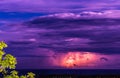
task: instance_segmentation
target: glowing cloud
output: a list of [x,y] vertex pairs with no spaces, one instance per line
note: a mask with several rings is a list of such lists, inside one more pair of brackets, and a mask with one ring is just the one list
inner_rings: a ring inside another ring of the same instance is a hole
[[82,52],[68,52],[68,53],[64,55],[59,59],[60,61],[59,60],[60,66],[69,68],[73,68],[79,66],[79,67],[82,66],[87,66],[91,63],[97,62],[96,61],[96,56],[97,58],[96,54],[88,52],[80,53]]

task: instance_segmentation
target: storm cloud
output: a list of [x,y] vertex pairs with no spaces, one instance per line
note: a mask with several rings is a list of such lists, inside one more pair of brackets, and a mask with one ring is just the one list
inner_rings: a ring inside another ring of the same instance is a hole
[[[33,33],[29,35],[32,35],[36,37],[33,37],[40,40],[36,42],[39,43],[38,47],[43,48],[48,48],[55,51],[63,51],[61,52],[68,51],[87,51],[103,53],[108,54],[106,53],[111,54],[118,53],[119,55],[119,37],[120,39],[119,32],[120,25],[119,23],[120,19],[107,18],[103,18],[87,19],[80,19],[82,18],[74,19],[66,19],[50,17],[45,17],[41,18],[37,18],[33,20],[26,22],[22,24],[26,29],[33,29],[33,31],[28,31],[30,32],[28,33],[33,32]],[[26,37],[27,39],[27,36]]]
[[[22,68],[27,68],[31,67],[40,68],[39,66],[43,67],[44,68],[49,67],[47,68],[52,68],[57,67],[54,65],[54,61],[58,61],[57,57],[62,57],[62,54],[66,54],[70,52],[76,53],[77,52],[82,53],[86,52],[98,54],[99,58],[95,58],[98,60],[93,64],[99,67],[99,64],[96,62],[100,62],[101,68],[102,68],[106,67],[110,65],[111,66],[107,68],[112,68],[116,67],[112,63],[114,60],[116,65],[119,69],[117,58],[120,53],[120,40],[119,42],[120,37],[119,33],[120,23],[119,24],[120,19],[118,18],[108,17],[104,17],[104,12],[100,18],[99,13],[89,12],[81,13],[80,16],[75,17],[76,15],[77,14],[72,14],[64,15],[66,14],[60,15],[61,14],[53,15],[43,16],[32,19],[31,20],[19,23],[6,25],[1,25],[0,35],[0,39],[1,41],[5,41],[8,45],[9,47],[5,49],[8,53],[15,55],[18,59],[19,64],[18,67]],[[37,63],[34,63],[36,64],[30,65],[31,60]],[[22,66],[23,59],[25,59],[24,62],[26,66]],[[39,63],[41,60],[42,64],[40,65]],[[47,66],[48,63],[51,66]],[[82,16],[84,15],[82,14],[88,14],[86,15]],[[96,13],[97,15],[99,17],[96,17]],[[53,62],[51,65],[51,61]],[[98,67],[94,67],[92,68],[96,68]],[[61,56],[57,55],[60,54]],[[58,67],[60,67],[59,64]]]

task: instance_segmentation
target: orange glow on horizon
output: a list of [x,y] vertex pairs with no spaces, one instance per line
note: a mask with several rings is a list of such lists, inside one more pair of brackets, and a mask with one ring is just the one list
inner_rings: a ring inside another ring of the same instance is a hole
[[68,53],[63,57],[61,61],[61,65],[65,67],[70,68],[78,66],[84,66],[94,61],[95,61],[95,54],[87,52],[83,53],[77,52],[70,52]]

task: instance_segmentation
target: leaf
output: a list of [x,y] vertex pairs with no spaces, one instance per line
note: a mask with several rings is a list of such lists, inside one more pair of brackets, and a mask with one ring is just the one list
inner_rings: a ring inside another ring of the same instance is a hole
[[14,70],[10,72],[12,75],[18,75],[18,71]]
[[35,74],[31,72],[28,72],[27,75],[28,78],[34,78],[35,76]]
[[0,50],[4,50],[2,49],[7,47],[7,44],[2,41],[1,43],[0,41]]
[[19,77],[21,78],[27,78],[27,77],[22,75],[22,76]]
[[14,78],[10,75],[8,75],[3,78]]

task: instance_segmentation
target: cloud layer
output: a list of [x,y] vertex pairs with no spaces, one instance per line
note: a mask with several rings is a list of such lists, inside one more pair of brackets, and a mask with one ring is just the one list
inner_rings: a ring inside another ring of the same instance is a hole
[[[98,11],[105,10],[119,10],[120,4],[119,6],[120,1],[118,0],[109,0],[103,1],[105,0],[94,0],[88,1],[90,0],[83,0],[85,1],[81,0],[1,0],[0,2],[1,8],[0,6],[0,11],[4,11],[19,12],[76,12],[88,10]],[[49,5],[48,3],[49,1]]]
[[[96,65],[94,66],[84,66],[81,68],[99,68],[97,67],[106,68],[119,68],[120,64],[118,60],[119,60],[120,52],[120,46],[119,37],[120,39],[119,32],[120,25],[119,23],[120,19],[115,17],[113,19],[113,15],[111,14],[105,17],[105,13],[109,13],[107,12],[81,12],[83,13],[77,14],[67,13],[50,15],[36,18],[30,20],[26,22],[14,24],[6,25],[1,25],[0,28],[3,28],[1,29],[0,30],[0,41],[3,40],[8,43],[9,48],[5,49],[8,53],[12,53],[14,55],[18,58],[18,68],[60,68],[62,67],[58,64],[59,65],[54,64],[59,61],[58,57],[62,57],[66,55],[70,52],[75,53],[77,52],[82,53],[88,52],[97,56],[100,58],[96,58],[96,62],[89,64],[92,65]],[[31,62],[32,60],[35,64],[30,64]],[[72,17],[78,16],[79,15],[79,17],[75,18]],[[87,15],[82,15],[82,14],[86,14]]]

